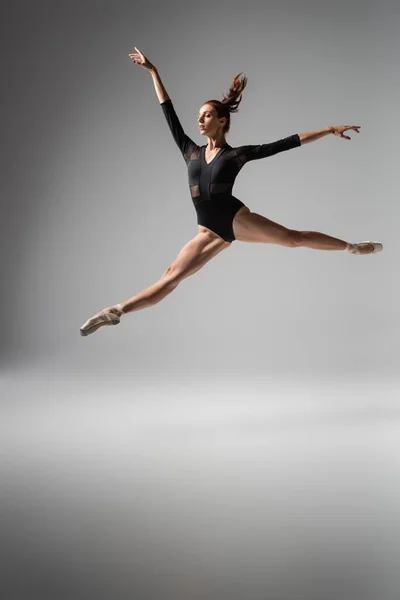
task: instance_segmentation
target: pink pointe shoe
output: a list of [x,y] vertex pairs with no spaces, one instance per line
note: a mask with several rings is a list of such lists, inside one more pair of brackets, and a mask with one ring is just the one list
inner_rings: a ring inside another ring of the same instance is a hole
[[383,250],[383,245],[381,242],[375,241],[363,241],[365,242],[360,242],[352,245],[354,246],[347,251],[352,254],[360,255],[361,253],[359,246],[362,244],[369,244],[373,246],[373,250],[366,254],[370,254],[379,252]]
[[103,326],[110,325],[116,325],[120,323],[120,317],[124,314],[122,310],[119,309],[115,306],[111,306],[97,313],[92,317],[86,321],[80,329],[81,336],[86,336],[93,333]]

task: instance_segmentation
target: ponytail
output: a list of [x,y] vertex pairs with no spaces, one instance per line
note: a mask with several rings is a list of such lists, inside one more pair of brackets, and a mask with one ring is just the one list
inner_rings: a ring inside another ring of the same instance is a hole
[[211,104],[216,111],[219,119],[225,117],[227,120],[224,129],[224,133],[228,132],[230,128],[230,113],[236,113],[240,104],[242,99],[243,91],[247,84],[247,76],[240,77],[241,73],[234,78],[227,95],[223,95],[222,101],[216,100],[215,99],[207,101],[205,104]]

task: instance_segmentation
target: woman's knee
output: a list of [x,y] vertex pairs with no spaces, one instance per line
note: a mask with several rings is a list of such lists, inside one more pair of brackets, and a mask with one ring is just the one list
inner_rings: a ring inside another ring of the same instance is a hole
[[201,268],[207,261],[205,257],[195,256],[191,261],[183,260],[179,260],[179,259],[171,264],[164,273],[162,277],[166,279],[172,285],[177,285],[184,279],[193,274]]
[[171,265],[164,273],[161,278],[165,285],[170,288],[173,289],[178,286],[183,279],[189,275],[189,273],[185,273],[185,271],[177,266]]
[[297,230],[289,229],[287,233],[285,241],[285,245],[289,247],[300,247],[304,245],[304,232],[302,231]]

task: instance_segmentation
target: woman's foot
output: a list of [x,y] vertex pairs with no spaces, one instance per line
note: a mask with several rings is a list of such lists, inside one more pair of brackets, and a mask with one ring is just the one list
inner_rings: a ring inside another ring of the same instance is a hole
[[116,325],[120,323],[120,317],[124,314],[122,310],[116,306],[112,306],[102,310],[86,321],[80,329],[80,333],[83,337],[93,333],[103,326],[108,325]]
[[347,251],[352,254],[362,255],[367,254],[376,253],[383,250],[383,246],[382,243],[375,241],[376,242],[366,241],[354,244],[348,244]]

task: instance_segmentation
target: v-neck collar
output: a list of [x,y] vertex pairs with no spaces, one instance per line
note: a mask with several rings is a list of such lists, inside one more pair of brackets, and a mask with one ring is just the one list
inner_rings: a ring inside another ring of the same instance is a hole
[[205,158],[205,156],[206,146],[203,146],[203,160],[205,164],[205,165],[210,166],[218,156],[220,156],[221,153],[228,144],[226,142],[219,150],[208,164]]

